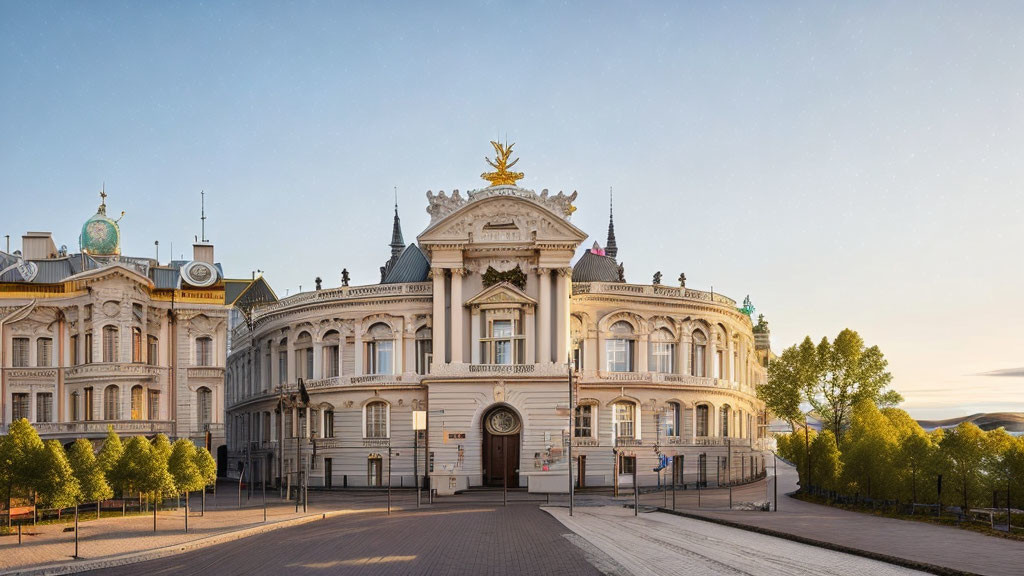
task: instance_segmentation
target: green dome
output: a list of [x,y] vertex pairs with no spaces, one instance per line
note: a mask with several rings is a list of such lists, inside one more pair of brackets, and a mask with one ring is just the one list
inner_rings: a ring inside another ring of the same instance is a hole
[[118,223],[106,216],[105,197],[103,202],[100,206],[96,214],[87,220],[83,225],[80,237],[80,249],[84,252],[95,255],[116,255],[120,253],[120,239]]

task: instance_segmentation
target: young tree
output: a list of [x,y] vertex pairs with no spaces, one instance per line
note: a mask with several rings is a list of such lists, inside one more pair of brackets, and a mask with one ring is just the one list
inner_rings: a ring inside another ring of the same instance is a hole
[[131,494],[141,493],[150,491],[150,478],[153,465],[152,446],[144,437],[134,436],[129,438],[124,444],[121,455],[108,473],[109,478],[116,492]]
[[980,489],[981,465],[986,457],[987,444],[984,432],[974,424],[964,421],[954,428],[946,431],[939,446],[944,468],[951,482],[957,489],[961,497],[962,509],[965,515],[969,510],[971,501],[975,500]]
[[197,448],[194,456],[194,460],[203,482],[202,501],[202,512],[205,513],[205,501],[206,487],[216,482],[217,476],[216,463],[209,451],[204,448]]
[[167,437],[163,434],[157,434],[152,443],[153,482],[156,484],[157,498],[161,498],[166,494],[174,494],[178,491],[175,486],[174,479],[168,471],[168,463],[172,451],[172,447]]
[[993,508],[999,507],[998,501],[1001,494],[1005,496],[1005,490],[1010,473],[1010,461],[1008,457],[1016,439],[1007,433],[1003,427],[985,432],[985,442],[986,446],[981,464],[985,498],[991,495]]
[[117,435],[112,426],[108,426],[108,432],[97,457],[99,467],[105,473],[111,470],[116,465],[124,450],[123,444],[119,436]]
[[810,448],[813,478],[816,486],[829,493],[838,492],[840,475],[842,470],[839,447],[831,430],[826,430],[815,436]]
[[93,452],[92,444],[87,440],[80,438],[72,444],[69,453],[69,461],[75,476],[79,483],[81,492],[81,498],[83,502],[96,502],[97,520],[100,515],[100,501],[110,499],[113,494],[100,463]]
[[889,421],[869,399],[863,399],[851,410],[850,423],[842,449],[842,470],[847,490],[853,493],[865,495],[869,498],[889,498],[893,496],[894,474],[892,463],[898,441],[896,431]]
[[[5,484],[8,509],[10,509],[13,495],[27,496],[34,489],[42,467],[45,449],[42,440],[26,418],[12,421],[7,434],[0,445],[0,478]],[[8,527],[12,524],[8,514]]]
[[867,347],[857,332],[845,328],[830,344],[824,337],[817,347],[817,377],[812,387],[805,392],[807,400],[823,418],[825,424],[840,440],[854,406],[863,401],[869,401],[878,406],[895,405],[903,399],[896,391],[886,389],[893,376],[886,370],[888,363],[878,346]]
[[898,455],[904,479],[909,480],[910,488],[910,498],[912,503],[918,503],[918,483],[923,471],[927,469],[930,462],[933,458],[935,448],[928,435],[922,433],[910,433],[902,438],[899,445]]
[[69,462],[63,446],[56,440],[50,440],[46,442],[36,483],[39,499],[44,507],[60,509],[79,504],[81,497],[80,486]]
[[196,446],[188,439],[178,439],[172,446],[172,450],[168,462],[168,469],[174,480],[174,484],[177,491],[187,493],[202,489],[205,484],[199,468],[196,463]]
[[781,356],[769,364],[767,383],[757,387],[757,395],[774,415],[789,422],[792,431],[796,433],[797,423],[804,419],[799,405],[803,399],[803,392],[812,386],[817,373],[815,347],[808,336],[799,346],[792,346],[783,351]]

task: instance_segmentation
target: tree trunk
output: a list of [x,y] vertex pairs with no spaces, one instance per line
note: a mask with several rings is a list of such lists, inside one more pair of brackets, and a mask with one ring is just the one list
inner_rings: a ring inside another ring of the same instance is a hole
[[97,520],[101,519],[100,518],[101,510],[101,501],[97,500],[96,504],[97,506]]

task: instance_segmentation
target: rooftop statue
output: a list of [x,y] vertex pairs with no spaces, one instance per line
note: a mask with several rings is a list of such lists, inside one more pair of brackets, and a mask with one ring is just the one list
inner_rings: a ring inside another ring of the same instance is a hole
[[490,142],[494,148],[496,155],[495,161],[492,162],[489,158],[485,157],[485,159],[489,165],[496,169],[496,172],[486,172],[481,174],[482,178],[490,182],[491,186],[512,185],[516,185],[516,181],[523,178],[524,174],[520,172],[510,172],[509,170],[518,162],[518,158],[509,162],[514,144],[508,145],[502,145],[495,141]]

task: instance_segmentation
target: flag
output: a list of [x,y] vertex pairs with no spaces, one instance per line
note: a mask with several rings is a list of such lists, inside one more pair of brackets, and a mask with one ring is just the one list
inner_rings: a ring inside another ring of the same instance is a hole
[[308,405],[310,402],[310,398],[303,379],[298,379],[298,385],[301,398],[303,404]]

